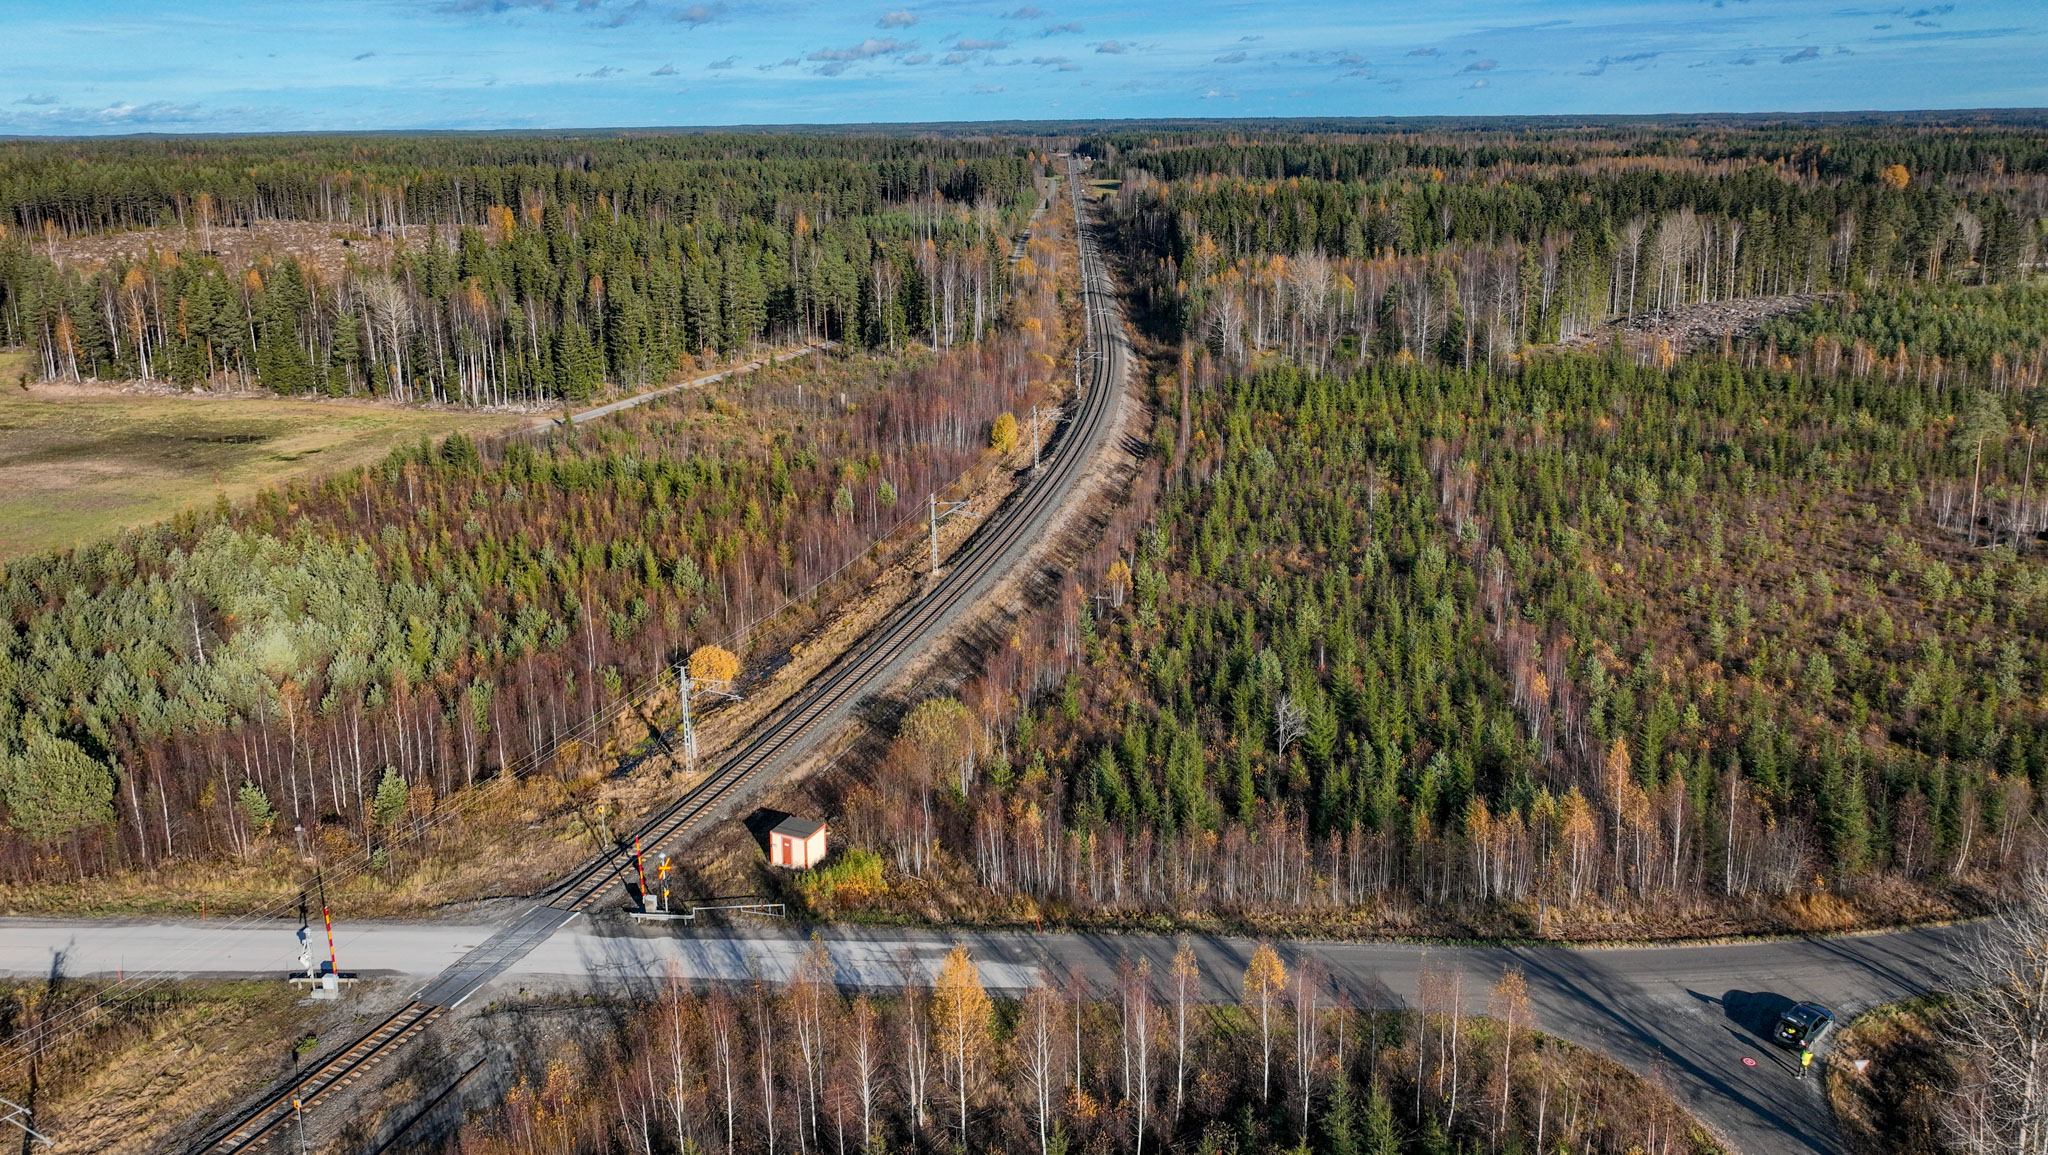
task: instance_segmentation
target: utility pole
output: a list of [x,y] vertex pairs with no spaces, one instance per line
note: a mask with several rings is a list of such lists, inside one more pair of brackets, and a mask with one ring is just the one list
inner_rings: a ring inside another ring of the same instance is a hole
[[1042,441],[1040,430],[1040,421],[1042,417],[1057,420],[1063,415],[1063,407],[1046,408],[1033,405],[1033,471],[1039,467]]
[[963,512],[970,503],[966,501],[946,502],[937,502],[935,492],[929,496],[930,508],[930,536],[931,570],[933,576],[937,574],[939,566],[937,527],[941,520],[957,515],[971,517],[976,516]]
[[731,689],[731,682],[716,683],[693,676],[689,671],[687,658],[677,665],[681,719],[680,723],[685,772],[695,772],[698,759],[697,737],[694,722],[693,701],[698,694],[707,694],[735,701],[740,700],[740,695]]
[[678,664],[679,692],[682,737],[685,772],[694,772],[697,760],[696,736],[691,706],[692,679],[687,670],[687,662]]
[[296,1116],[300,1150],[300,1155],[308,1155],[308,1148],[306,1135],[302,1099],[294,1095],[293,1102],[294,1111]]

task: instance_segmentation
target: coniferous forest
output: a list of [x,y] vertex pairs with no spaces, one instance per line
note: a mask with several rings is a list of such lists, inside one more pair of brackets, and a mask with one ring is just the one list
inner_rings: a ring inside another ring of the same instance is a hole
[[[1165,135],[1092,138],[1137,316],[1154,345],[1153,434],[1132,502],[1080,581],[960,696],[979,729],[907,725],[886,770],[851,797],[851,827],[898,872],[900,896],[818,897],[826,911],[945,902],[964,917],[1134,919],[1176,915],[1279,928],[1462,928],[1546,937],[1869,924],[1980,908],[2042,852],[2048,560],[2035,448],[2047,408],[2048,290],[2039,283],[2045,178],[2032,134],[1967,140],[1879,129],[1528,141],[1313,139],[1267,143]],[[1767,295],[1788,298],[1775,316],[1688,342],[1677,330],[1686,313]],[[939,823],[911,821],[930,789],[950,798]]]
[[[673,136],[599,140],[246,139],[215,142],[8,143],[0,155],[0,343],[33,346],[48,377],[146,378],[192,385],[229,382],[291,394],[364,395],[478,405],[582,400],[604,387],[656,383],[703,352],[731,353],[763,340],[829,339],[864,348],[967,343],[991,328],[1003,292],[1010,241],[1038,201],[1042,159],[1020,145],[871,138]],[[346,250],[325,266],[286,251],[230,260],[226,239],[276,222],[302,222]],[[107,260],[67,258],[72,237],[151,229],[150,243]]]
[[[416,811],[535,757],[699,642],[730,637],[848,563],[987,450],[999,418],[1049,396],[1066,354],[1054,250],[1006,260],[1063,147],[1091,157],[1105,231],[1148,361],[1138,386],[1152,422],[1135,483],[1057,602],[1033,609],[956,697],[914,709],[892,748],[844,798],[843,831],[884,873],[878,886],[805,886],[817,914],[858,914],[943,891],[976,917],[1236,918],[1295,928],[1464,926],[1548,935],[1877,922],[1976,909],[2041,852],[2048,567],[2036,453],[2048,319],[2041,264],[2048,170],[2038,126],[2014,120],[1958,132],[1905,124],[1452,125],[1314,134],[1166,129],[1077,138],[690,137],[9,144],[0,155],[0,323],[56,377],[101,375],[476,405],[550,403],[665,379],[705,352],[831,338],[843,352],[710,400],[694,396],[541,438],[419,446],[381,464],[4,570],[10,630],[0,654],[6,869],[17,882],[248,853],[303,821],[365,839],[384,808]],[[214,231],[310,221],[352,242],[340,267],[229,256]],[[94,264],[75,246],[141,231],[159,248]]]

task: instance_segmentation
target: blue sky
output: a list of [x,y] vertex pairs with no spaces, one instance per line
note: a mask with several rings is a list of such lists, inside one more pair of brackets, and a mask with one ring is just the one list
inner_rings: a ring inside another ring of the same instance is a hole
[[206,131],[583,127],[1162,116],[1350,116],[1962,108],[2048,105],[2048,11],[2036,0],[1982,0],[1896,6],[1841,0],[1673,0],[1663,3],[1278,0],[1272,3],[962,0],[871,4],[766,0],[0,0],[0,133],[51,134]]

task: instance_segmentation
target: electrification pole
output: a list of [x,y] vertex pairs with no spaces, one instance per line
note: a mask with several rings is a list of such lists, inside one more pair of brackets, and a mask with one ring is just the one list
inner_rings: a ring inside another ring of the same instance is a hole
[[38,1142],[47,1147],[55,1147],[54,1140],[34,1128],[34,1110],[10,1100],[0,1099],[0,1123],[9,1124],[19,1129],[24,1135],[24,1147],[33,1142]]
[[937,527],[940,521],[955,516],[972,517],[976,516],[963,512],[970,503],[966,501],[946,502],[937,502],[935,491],[929,498],[931,571],[935,576],[938,572],[939,562]]

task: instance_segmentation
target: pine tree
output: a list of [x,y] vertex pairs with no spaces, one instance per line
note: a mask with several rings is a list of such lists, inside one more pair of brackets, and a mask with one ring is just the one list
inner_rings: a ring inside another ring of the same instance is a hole
[[1360,1151],[1350,1079],[1346,1073],[1339,1072],[1333,1083],[1332,1091],[1319,1125],[1321,1133],[1318,1148],[1320,1155],[1369,1155]]
[[1398,1155],[1400,1147],[1390,1100],[1376,1082],[1371,1089],[1368,1106],[1356,1143],[1356,1155]]
[[70,740],[50,735],[34,725],[20,754],[0,754],[0,796],[5,798],[13,825],[34,841],[47,842],[91,826],[112,822],[115,779],[111,769]]
[[377,826],[388,831],[404,816],[409,800],[409,788],[407,782],[394,767],[387,767],[376,790],[372,807],[372,815]]

